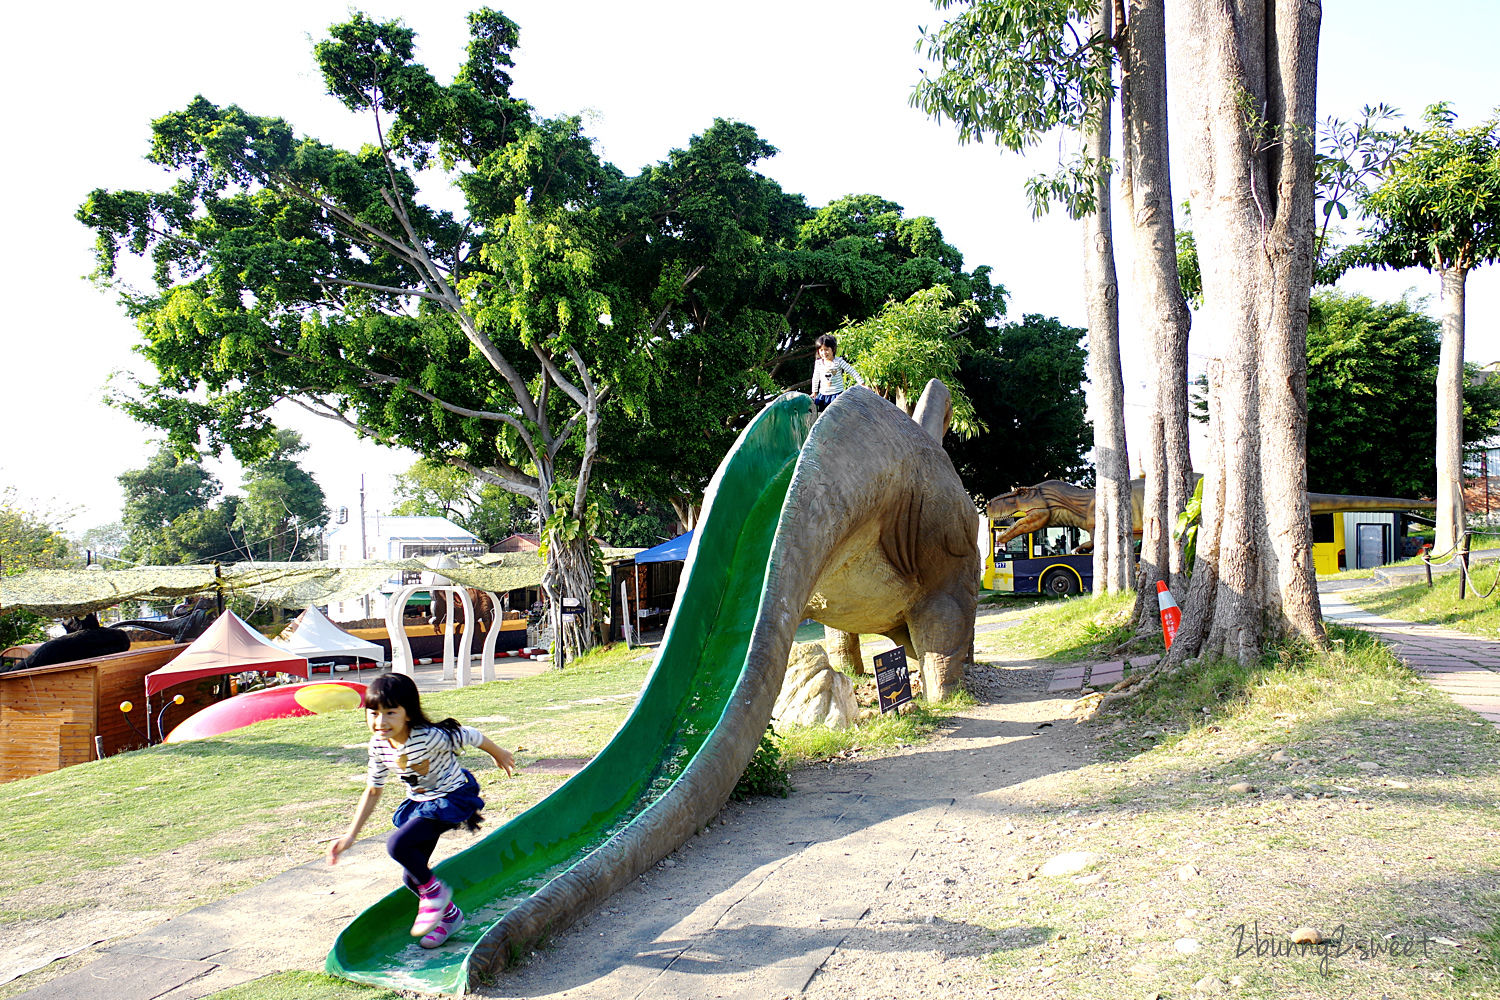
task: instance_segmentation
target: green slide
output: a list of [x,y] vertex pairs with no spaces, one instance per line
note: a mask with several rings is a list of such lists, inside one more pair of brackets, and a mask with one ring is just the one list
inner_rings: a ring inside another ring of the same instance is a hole
[[[678,846],[720,805],[748,758],[743,721],[736,736],[725,711],[745,702],[747,653],[772,571],[771,552],[788,486],[812,421],[810,398],[788,393],[763,410],[742,434],[710,483],[666,634],[636,706],[615,736],[591,763],[546,798],[437,867],[436,872],[455,889],[455,900],[468,916],[468,924],[441,948],[425,951],[408,933],[417,906],[414,894],[399,888],[356,917],[339,935],[325,965],[330,974],[370,984],[429,993],[452,993],[505,964],[597,903]],[[713,803],[681,779],[686,773],[709,774],[723,794]]]

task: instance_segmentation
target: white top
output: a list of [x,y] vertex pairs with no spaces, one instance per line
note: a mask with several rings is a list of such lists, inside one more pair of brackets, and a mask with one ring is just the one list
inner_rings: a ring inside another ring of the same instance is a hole
[[[373,735],[369,744],[368,785],[382,788],[388,775],[393,773],[407,785],[406,798],[419,801],[431,801],[461,788],[467,780],[456,755],[466,747],[478,747],[484,740],[484,734],[472,727],[461,726],[456,737],[437,727],[419,727],[412,730],[403,746],[396,748],[384,737]],[[428,763],[425,769],[418,767],[424,762]]]
[[843,392],[847,387],[845,376],[849,376],[853,383],[862,385],[863,381],[858,372],[840,355],[831,361],[827,361],[820,357],[815,360],[811,391],[812,396],[831,395]]

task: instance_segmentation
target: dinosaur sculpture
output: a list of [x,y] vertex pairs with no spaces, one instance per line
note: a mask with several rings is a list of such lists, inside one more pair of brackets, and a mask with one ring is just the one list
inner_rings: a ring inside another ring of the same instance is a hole
[[[1095,518],[1095,491],[1056,480],[1048,480],[1033,486],[1020,487],[989,500],[987,504],[988,517],[995,522],[1013,518],[1017,521],[996,540],[996,544],[1002,544],[1020,535],[1053,526],[1076,527],[1093,533]],[[1307,493],[1312,514],[1346,511],[1395,511],[1436,508],[1433,501],[1371,496]],[[1142,531],[1141,512],[1143,506],[1144,480],[1132,480],[1132,528],[1135,533]],[[1090,551],[1092,545],[1088,543],[1079,547],[1080,552]]]
[[[882,634],[903,645],[915,670],[919,664],[925,698],[936,700],[955,690],[971,652],[980,565],[974,540],[975,509],[940,442],[951,420],[951,401],[944,384],[930,380],[911,418],[863,386],[848,390],[820,416],[808,439],[783,507],[773,557],[791,570],[780,581],[791,618],[787,644],[801,619],[810,618],[847,635]],[[792,608],[805,590],[802,606]]]

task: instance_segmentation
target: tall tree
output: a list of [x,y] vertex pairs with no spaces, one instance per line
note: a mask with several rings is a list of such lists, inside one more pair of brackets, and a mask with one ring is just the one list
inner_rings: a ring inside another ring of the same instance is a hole
[[[756,412],[783,390],[808,388],[815,336],[867,318],[925,288],[947,288],[957,303],[972,303],[966,327],[974,331],[1004,312],[1004,290],[990,283],[988,267],[965,272],[962,255],[944,239],[935,219],[906,216],[901,205],[874,195],[849,195],[816,210],[752,170],[756,160],[776,153],[747,126],[719,121],[689,146],[624,184],[625,200],[645,216],[660,218],[659,230],[633,248],[639,297],[652,301],[663,331],[643,348],[650,356],[649,375],[617,390],[606,406],[607,420],[601,447],[602,474],[627,496],[670,504],[684,526],[692,527],[703,491],[730,443]],[[666,272],[696,275],[684,293],[662,298],[651,284]],[[679,194],[686,177],[721,177],[721,185],[685,201]]]
[[1341,254],[1341,263],[1393,268],[1420,266],[1440,276],[1442,295],[1442,343],[1437,382],[1437,531],[1435,544],[1438,549],[1453,549],[1464,526],[1462,475],[1465,309],[1466,280],[1471,269],[1500,259],[1500,117],[1493,116],[1476,127],[1457,128],[1456,116],[1445,102],[1430,106],[1423,115],[1428,129],[1412,136],[1408,146],[1385,166],[1378,185],[1358,203],[1367,220],[1360,243]]
[[229,527],[233,520],[213,504],[221,492],[221,483],[197,461],[182,458],[165,444],[151,457],[144,468],[126,471],[117,477],[124,493],[121,521],[129,539],[121,555],[132,562],[159,565],[170,565],[217,557],[232,559],[242,557],[238,543],[230,537]]
[[961,360],[957,376],[987,432],[967,439],[950,432],[944,444],[967,490],[980,501],[1019,486],[1053,478],[1088,483],[1093,475],[1084,458],[1092,439],[1083,385],[1088,357],[1081,341],[1086,331],[1063,324],[1055,318],[1028,313],[1021,321],[987,331],[986,348],[972,352]]
[[[1377,303],[1367,297],[1324,290],[1313,293],[1308,333],[1308,483],[1312,491],[1406,497],[1434,496],[1436,469],[1430,445],[1435,435],[1436,389],[1440,350],[1440,324],[1407,301]],[[1485,440],[1500,422],[1500,381],[1484,378],[1470,365],[1464,397],[1464,441],[1471,444]]]
[[[1120,350],[1119,285],[1114,251],[1113,216],[1110,187],[1112,95],[1108,89],[1099,94],[1097,112],[1086,120],[1085,153],[1092,166],[1094,211],[1084,216],[1083,273],[1089,325],[1089,379],[1094,391],[1094,449],[1096,505],[1093,558],[1095,588],[1110,595],[1134,588],[1133,518],[1128,449],[1124,417],[1124,389]],[[1091,24],[1094,36],[1113,45],[1116,29],[1114,4],[1099,2]],[[1089,53],[1095,68],[1112,75],[1111,53],[1101,45]]]
[[1181,590],[1186,577],[1181,545],[1173,542],[1172,527],[1190,499],[1194,485],[1188,441],[1187,364],[1190,317],[1177,272],[1177,246],[1169,168],[1164,0],[1128,0],[1121,50],[1121,99],[1122,145],[1121,198],[1129,219],[1134,251],[1133,288],[1139,304],[1138,325],[1150,338],[1152,402],[1146,413],[1146,433],[1140,449],[1146,474],[1142,511],[1142,539],[1137,576],[1137,627],[1148,632],[1160,628],[1154,591],[1156,582],[1164,580]]
[[1178,59],[1173,97],[1189,125],[1184,141],[1204,299],[1203,320],[1228,345],[1222,361],[1210,366],[1212,461],[1206,476],[1196,560],[1182,627],[1166,660],[1170,666],[1202,653],[1249,661],[1259,656],[1266,638],[1292,632],[1320,645],[1325,642],[1315,589],[1306,496],[1306,329],[1314,246],[1314,102],[1320,10],[1316,4],[1275,4],[1262,0],[1234,0],[1211,8],[1189,0],[1171,0],[1172,36]]
[[[1083,154],[1050,177],[1034,178],[1027,187],[1036,211],[1057,199],[1076,217],[1091,217],[1085,235],[1085,263],[1096,396],[1095,446],[1098,474],[1100,538],[1095,550],[1096,576],[1106,591],[1128,587],[1130,495],[1123,429],[1123,394],[1118,369],[1118,302],[1108,195],[1110,109],[1115,58],[1121,59],[1125,217],[1136,248],[1137,284],[1142,288],[1142,329],[1152,331],[1153,369],[1162,373],[1155,389],[1144,454],[1149,486],[1142,574],[1167,573],[1171,546],[1165,526],[1187,500],[1186,405],[1186,309],[1178,294],[1167,151],[1163,12],[1160,0],[1103,3],[1076,0],[1036,3],[1025,0],[933,0],[937,10],[962,9],[954,19],[924,36],[922,44],[942,72],[918,83],[913,101],[938,118],[952,118],[963,142],[988,136],[1012,151],[1026,149],[1058,125],[1081,131],[1086,139]],[[1142,612],[1139,620],[1149,627],[1156,619]]]
[[271,561],[308,560],[317,558],[318,534],[329,518],[324,493],[313,477],[295,459],[308,449],[295,431],[281,429],[276,432],[270,452],[246,467],[243,483],[244,497],[238,504],[233,523],[240,535],[243,547],[255,558]]
[[[509,93],[518,26],[495,10],[471,12],[468,56],[451,84],[442,84],[415,58],[414,33],[396,21],[378,22],[358,13],[314,48],[325,86],[349,111],[369,116],[375,144],[349,152],[297,134],[286,121],[198,99],[153,123],[152,160],[176,174],[173,186],[158,192],[94,191],[78,214],[98,235],[99,278],[122,289],[160,378],[124,404],[135,416],[170,429],[179,446],[196,442],[201,428],[214,449],[229,445],[244,462],[265,453],[272,432],[264,411],[283,398],[379,440],[447,459],[536,503],[545,523],[561,496],[570,518],[582,519],[598,447],[603,403],[640,357],[632,350],[657,331],[643,304],[616,293],[629,239],[604,194],[621,176],[598,158],[576,119],[544,119]],[[560,641],[571,650],[592,643],[593,562],[586,539],[551,546],[544,582]],[[464,197],[460,215],[421,202],[416,172],[442,166]],[[157,288],[132,294],[118,272],[122,251],[151,257]],[[663,276],[658,292],[668,298],[692,282],[691,272]],[[571,630],[561,620],[565,596],[582,603]],[[574,486],[565,497],[552,487],[562,478]]]

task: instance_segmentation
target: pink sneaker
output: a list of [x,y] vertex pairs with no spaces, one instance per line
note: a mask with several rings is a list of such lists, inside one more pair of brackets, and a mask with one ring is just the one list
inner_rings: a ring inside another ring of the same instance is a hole
[[419,891],[419,904],[417,916],[411,930],[411,936],[421,937],[437,927],[452,901],[452,890],[447,884],[439,880],[434,879],[437,888],[429,895]]
[[442,946],[450,935],[456,932],[464,926],[465,920],[463,912],[454,907],[457,913],[452,919],[443,918],[436,927],[420,938],[420,946],[425,949],[433,949]]

